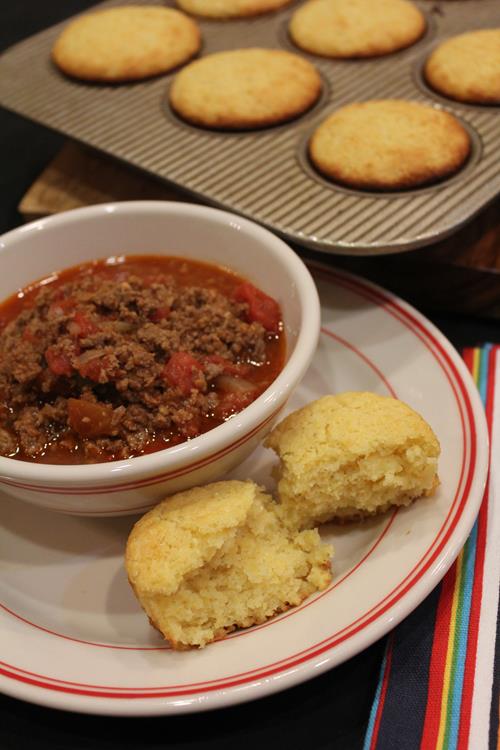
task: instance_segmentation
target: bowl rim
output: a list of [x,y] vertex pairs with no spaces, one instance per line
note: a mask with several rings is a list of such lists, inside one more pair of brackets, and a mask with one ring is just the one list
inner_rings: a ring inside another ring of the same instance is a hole
[[286,265],[294,279],[301,312],[301,321],[295,345],[278,377],[255,401],[228,421],[193,439],[168,448],[132,458],[92,464],[44,464],[0,456],[0,481],[22,482],[25,487],[29,482],[73,487],[79,484],[116,484],[118,479],[125,484],[131,480],[143,477],[151,477],[180,467],[191,459],[210,458],[235,441],[239,442],[259,424],[264,425],[284,404],[294,388],[306,372],[316,348],[320,327],[320,306],[318,293],[311,275],[304,263],[288,244],[267,229],[240,215],[207,206],[171,201],[138,200],[105,203],[74,209],[32,221],[0,236],[0,254],[10,246],[22,240],[32,231],[41,231],[116,214],[177,215],[204,219],[216,224],[230,226],[236,231],[252,236],[267,246],[269,251]]

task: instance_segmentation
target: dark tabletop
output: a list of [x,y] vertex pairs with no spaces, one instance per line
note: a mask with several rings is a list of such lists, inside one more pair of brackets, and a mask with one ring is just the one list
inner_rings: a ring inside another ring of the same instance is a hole
[[[329,748],[337,750],[357,750],[361,748],[384,646],[383,640],[341,666],[300,686],[271,697],[233,708],[182,717],[117,719],[71,714],[27,704],[9,697],[0,696],[0,749],[23,748],[78,750],[82,748],[177,748],[227,750],[231,749],[285,747],[289,750],[318,750]],[[0,109],[0,234],[21,224],[17,206],[23,194],[63,144],[63,137]],[[11,0],[2,4],[0,12],[0,50],[93,4],[87,0]],[[423,309],[424,313],[438,326],[458,349],[487,341],[500,342],[500,328],[498,321],[446,314]]]

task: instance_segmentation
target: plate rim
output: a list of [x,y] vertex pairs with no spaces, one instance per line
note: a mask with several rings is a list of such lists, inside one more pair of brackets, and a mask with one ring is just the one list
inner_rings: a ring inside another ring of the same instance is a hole
[[[268,665],[246,672],[250,676],[230,675],[215,681],[206,681],[193,689],[174,690],[166,688],[139,689],[127,688],[115,693],[90,686],[84,691],[65,685],[63,681],[27,672],[0,662],[0,687],[7,695],[47,707],[90,714],[139,716],[180,714],[215,709],[267,696],[306,681],[344,662],[376,641],[412,612],[439,582],[458,555],[472,527],[480,507],[486,484],[489,459],[489,439],[483,405],[471,375],[459,353],[437,327],[421,313],[394,293],[359,276],[317,261],[308,261],[307,265],[313,274],[345,287],[352,293],[362,297],[394,317],[422,341],[437,361],[453,389],[453,384],[440,357],[449,365],[461,392],[471,434],[474,438],[465,485],[458,483],[456,495],[449,509],[459,500],[450,528],[446,528],[447,517],[433,540],[403,581],[373,607],[343,629],[349,632],[359,619],[364,622],[339,642],[335,641],[337,634],[282,660],[283,666]],[[440,356],[426,343],[425,338],[433,341]],[[410,327],[408,320],[416,322],[416,330]],[[390,601],[378,611],[386,599]],[[363,620],[375,609],[375,614]],[[455,391],[456,403],[461,406]],[[444,528],[444,538],[440,541]]]

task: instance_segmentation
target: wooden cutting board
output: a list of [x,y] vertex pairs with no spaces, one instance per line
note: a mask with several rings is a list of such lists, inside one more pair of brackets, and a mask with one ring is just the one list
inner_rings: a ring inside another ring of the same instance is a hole
[[[359,274],[393,291],[419,307],[428,310],[459,312],[500,319],[500,199],[497,199],[471,222],[448,238],[428,247],[404,253],[372,257],[354,257],[317,253],[295,246],[298,253],[305,258],[314,258]],[[68,142],[30,188],[19,205],[19,211],[27,221],[70,209],[92,204],[120,200],[145,199],[194,201],[181,192],[132,169],[120,163],[72,142]]]

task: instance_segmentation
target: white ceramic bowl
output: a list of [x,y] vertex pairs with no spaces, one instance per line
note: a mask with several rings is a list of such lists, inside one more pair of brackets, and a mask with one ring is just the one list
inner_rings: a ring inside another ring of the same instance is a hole
[[20,288],[55,271],[97,258],[127,254],[162,254],[184,256],[230,267],[277,300],[282,309],[287,341],[287,356],[284,368],[272,385],[253,403],[227,422],[192,440],[171,448],[131,459],[91,465],[45,465],[0,457],[0,489],[13,496],[47,508],[79,515],[122,515],[145,511],[168,494],[219,478],[246,458],[270,429],[291,393],[306,371],[316,348],[320,323],[319,301],[314,283],[305,265],[285,243],[258,225],[232,214],[206,207],[170,202],[139,201],[99,205],[67,212],[20,227],[0,238],[0,301]]

